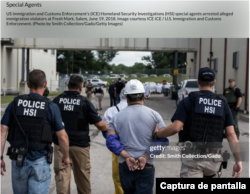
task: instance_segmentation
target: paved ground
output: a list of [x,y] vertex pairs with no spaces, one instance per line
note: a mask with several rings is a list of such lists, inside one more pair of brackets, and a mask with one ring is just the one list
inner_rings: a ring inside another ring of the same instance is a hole
[[[91,136],[91,163],[92,167],[91,172],[92,194],[111,194],[114,192],[112,179],[111,172],[111,154],[108,150],[105,145],[105,141],[100,131],[96,130],[94,126],[91,126],[90,134]],[[176,108],[175,102],[167,97],[163,97],[163,95],[152,95],[150,99],[146,100],[145,105],[150,107],[159,112],[162,116],[167,126],[172,122],[170,120],[172,115]],[[180,164],[180,160],[161,160],[157,159],[155,163],[156,172],[155,175],[157,177],[179,177]],[[11,186],[11,172],[10,161],[5,155],[5,160],[7,168],[7,172],[5,176],[2,177],[1,184],[1,194],[8,194],[12,193]],[[240,137],[240,141],[246,143],[244,147],[248,148],[249,136],[248,138],[249,130],[249,123],[245,121],[239,121],[239,126],[241,133],[245,135]],[[109,98],[106,94],[103,100],[103,110],[99,112],[102,117],[104,113],[109,106]],[[223,171],[223,177],[231,177],[232,167],[233,163],[229,163],[227,169]],[[245,177],[249,177],[249,163],[244,161],[243,166],[244,170],[242,176]],[[50,190],[50,194],[56,194],[55,188],[54,174],[52,170],[52,176]],[[171,145],[175,145],[179,136],[175,135],[169,138]],[[71,194],[76,194],[76,187],[73,179],[72,181]],[[6,106],[2,105],[1,113],[4,111]],[[94,99],[91,101],[94,103]],[[5,151],[6,154],[6,148]]]

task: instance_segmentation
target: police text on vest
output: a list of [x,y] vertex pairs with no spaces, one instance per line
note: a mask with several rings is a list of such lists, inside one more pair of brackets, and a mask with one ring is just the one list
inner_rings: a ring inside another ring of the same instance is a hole
[[37,109],[45,109],[45,102],[35,101],[27,100],[19,99],[18,102],[17,106],[18,106],[22,105],[20,106],[24,107],[23,115],[26,116],[33,116],[35,117],[37,113]]
[[205,105],[204,108],[204,113],[208,113],[215,114],[215,107],[221,107],[222,101],[223,100],[216,99],[204,98],[200,97],[199,100],[199,104],[201,105]]
[[60,98],[59,103],[60,104],[64,104],[64,106],[63,110],[68,111],[73,111],[74,109],[74,105],[80,105],[80,99],[64,98]]

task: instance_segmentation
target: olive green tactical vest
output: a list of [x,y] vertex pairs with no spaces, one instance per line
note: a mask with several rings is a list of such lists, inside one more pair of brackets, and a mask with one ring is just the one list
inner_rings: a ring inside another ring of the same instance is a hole
[[238,87],[233,87],[235,88],[230,89],[232,88],[226,88],[225,91],[225,96],[227,100],[228,103],[237,103],[237,99],[238,100],[234,93],[236,88]]
[[87,92],[91,92],[93,87],[92,84],[88,84],[87,87]]

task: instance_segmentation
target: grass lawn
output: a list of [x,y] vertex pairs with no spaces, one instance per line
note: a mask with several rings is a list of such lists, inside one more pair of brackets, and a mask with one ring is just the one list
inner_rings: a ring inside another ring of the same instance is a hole
[[[168,82],[172,82],[172,77],[154,77],[142,78],[138,77],[136,78],[126,78],[125,80],[129,81],[129,80],[133,79],[137,79],[141,81],[142,83],[147,82],[163,83],[161,82],[164,80],[166,80]],[[118,80],[116,79],[112,79],[108,78],[102,79],[101,77],[101,80],[106,81],[110,83],[111,83],[112,80]],[[183,81],[187,78],[185,77],[183,77],[182,76],[181,81]]]
[[15,96],[1,96],[1,105],[4,104],[9,104],[12,100],[13,102],[13,100]]
[[[13,100],[15,96],[1,96],[1,104],[9,104],[12,100],[13,102]],[[63,92],[50,92],[49,96],[57,96],[61,94]]]
[[[133,79],[137,79],[141,81],[142,83],[147,82],[163,83],[161,82],[164,80],[166,80],[168,82],[172,82],[172,77],[154,77],[142,78],[138,77],[136,78],[126,78],[125,80],[129,81],[129,80]],[[117,79],[112,79],[106,78],[108,79],[102,79],[100,80],[106,81],[110,83],[111,83],[112,80],[116,80]]]
[[63,93],[61,92],[51,92],[50,91],[49,96],[57,96]]

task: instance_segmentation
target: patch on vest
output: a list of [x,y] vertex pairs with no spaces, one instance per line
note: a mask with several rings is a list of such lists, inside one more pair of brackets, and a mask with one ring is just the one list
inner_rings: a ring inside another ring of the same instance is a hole
[[58,104],[61,111],[66,111],[79,112],[81,109],[81,103],[80,105],[81,100],[77,98],[66,98],[61,97],[59,100],[59,104]]
[[42,101],[30,100],[18,99],[16,111],[16,115],[22,116],[39,117],[41,118],[45,116],[46,111],[46,102]]
[[225,105],[223,100],[215,98],[200,97],[196,97],[195,109],[195,113],[208,114],[218,116],[223,116],[224,114],[224,105]]

